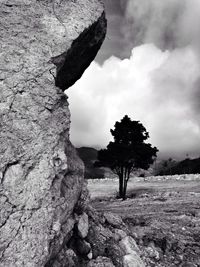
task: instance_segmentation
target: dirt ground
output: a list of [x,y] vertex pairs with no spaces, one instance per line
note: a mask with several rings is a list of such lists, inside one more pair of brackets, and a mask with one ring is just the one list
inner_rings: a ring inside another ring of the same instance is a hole
[[168,267],[172,266],[191,267],[200,266],[200,175],[181,175],[183,176],[165,177],[152,177],[145,179],[141,178],[131,179],[128,186],[127,200],[116,199],[118,187],[118,179],[106,180],[89,180],[88,185],[91,194],[92,204],[99,212],[109,211],[121,215],[128,228],[140,247],[142,256],[145,261],[147,266]]

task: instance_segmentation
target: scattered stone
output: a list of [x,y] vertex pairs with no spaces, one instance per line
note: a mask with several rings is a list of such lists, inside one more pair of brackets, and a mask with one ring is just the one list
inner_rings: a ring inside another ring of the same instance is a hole
[[149,198],[151,196],[147,193],[143,193],[145,194],[141,194],[140,197],[143,198]]
[[160,260],[160,256],[158,251],[157,251],[155,247],[149,246],[146,248],[145,247],[145,251],[148,257],[151,258],[155,259],[156,261]]
[[114,235],[113,235],[116,241],[120,241],[121,240],[127,236],[127,233],[124,231],[120,229],[114,229]]
[[138,255],[137,253],[133,253],[131,254],[125,255],[123,259],[123,265],[124,263],[123,267],[145,267],[145,265],[141,259]]
[[91,250],[87,256],[88,259],[91,260],[93,256],[92,252]]
[[161,196],[162,197],[156,197],[152,200],[155,201],[166,202],[167,200],[167,198],[165,198]]
[[126,254],[133,254],[131,253],[135,252],[139,254],[140,254],[140,252],[139,248],[136,243],[134,239],[132,237],[128,236],[124,237],[119,243],[119,244],[121,247],[122,248],[125,250]]
[[84,239],[87,236],[89,227],[88,222],[88,215],[85,213],[83,213],[79,218],[77,225],[77,229],[78,233],[79,236]]
[[116,241],[114,239],[110,239],[107,244],[105,252],[106,253],[105,255],[111,259],[113,263],[116,267],[123,267],[123,255],[124,257],[126,253],[125,253],[124,249],[123,249],[120,247],[118,242],[114,242]]
[[95,258],[101,255],[105,255],[105,251],[107,247],[107,244],[108,240],[113,238],[113,234],[112,233],[109,229],[102,226],[93,222],[90,222],[90,226],[86,240],[90,243],[92,248],[93,256]]
[[107,223],[113,226],[114,227],[119,227],[119,228],[123,226],[124,224],[122,219],[119,215],[111,213],[112,212],[105,212],[104,215],[105,218]]
[[62,262],[65,262],[66,266],[71,266],[69,267],[73,266],[71,267],[76,267],[78,263],[78,258],[74,251],[71,249],[67,249],[69,250],[65,251],[65,258],[62,259]]
[[104,225],[105,223],[105,218],[101,213],[97,213],[95,209],[90,205],[87,207],[87,212],[88,216],[91,220],[97,224],[101,224]]
[[52,262],[49,262],[47,266],[46,264],[45,267],[67,267],[77,267],[79,265],[79,261],[77,256],[73,250],[71,249],[63,249]]
[[74,212],[79,215],[83,214],[87,209],[89,204],[90,199],[89,192],[87,187],[87,183],[88,182],[84,181],[82,188],[81,194],[77,203],[74,209]]
[[87,267],[115,267],[110,259],[106,257],[99,256],[98,258],[97,256],[97,258],[93,260],[88,263]]
[[128,236],[125,236],[119,243],[120,247],[125,251],[125,255],[123,258],[123,267],[141,267],[145,266],[141,258],[140,259],[140,254],[141,254],[140,250],[135,241],[132,237]]

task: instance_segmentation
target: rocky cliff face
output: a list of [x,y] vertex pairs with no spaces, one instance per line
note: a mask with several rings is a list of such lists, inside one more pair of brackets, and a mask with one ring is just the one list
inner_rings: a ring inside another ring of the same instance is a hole
[[102,3],[98,0],[1,0],[0,7],[0,112],[0,249],[0,267],[96,267],[100,266],[109,267],[140,267],[144,266],[138,254],[136,244],[127,234],[127,230],[121,219],[111,214],[100,216],[88,205],[88,195],[83,176],[84,167],[69,139],[70,115],[67,98],[63,91],[73,84],[82,74],[94,58],[104,39],[106,30],[106,21]]
[[23,266],[29,267],[44,266],[61,250],[63,245],[67,240],[75,222],[73,211],[81,194],[83,186],[83,166],[69,140],[70,115],[68,107],[67,96],[62,92],[77,80],[94,58],[104,39],[106,30],[106,22],[102,4],[97,0],[2,0],[0,4],[0,95],[0,195],[1,208],[0,213],[0,267]]

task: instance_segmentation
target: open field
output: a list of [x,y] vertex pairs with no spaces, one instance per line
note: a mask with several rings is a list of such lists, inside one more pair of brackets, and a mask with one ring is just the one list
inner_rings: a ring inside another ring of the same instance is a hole
[[159,266],[167,267],[174,266],[191,267],[200,266],[200,175],[181,175],[183,176],[165,177],[154,177],[144,180],[143,178],[131,179],[128,188],[128,198],[125,202],[116,198],[118,187],[118,179],[108,180],[99,180],[93,181],[89,180],[88,185],[91,194],[92,204],[99,212],[109,211],[121,215],[141,249],[144,258],[148,266]]

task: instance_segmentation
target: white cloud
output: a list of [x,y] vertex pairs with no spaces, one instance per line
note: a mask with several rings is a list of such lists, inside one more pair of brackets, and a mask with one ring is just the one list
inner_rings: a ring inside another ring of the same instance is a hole
[[150,142],[158,147],[163,154],[172,155],[183,155],[193,152],[200,153],[200,131],[197,113],[198,101],[196,95],[199,76],[199,67],[195,50],[191,47],[176,49],[170,52],[168,51],[163,52],[153,44],[146,44],[133,49],[130,59],[121,60],[115,57],[111,57],[101,66],[97,63],[93,62],[78,82],[67,91],[69,98],[72,119],[71,130],[71,140],[77,146],[106,146],[111,139],[110,130],[114,125],[115,121],[120,120],[125,114],[129,115],[132,119],[141,121],[150,133]]

